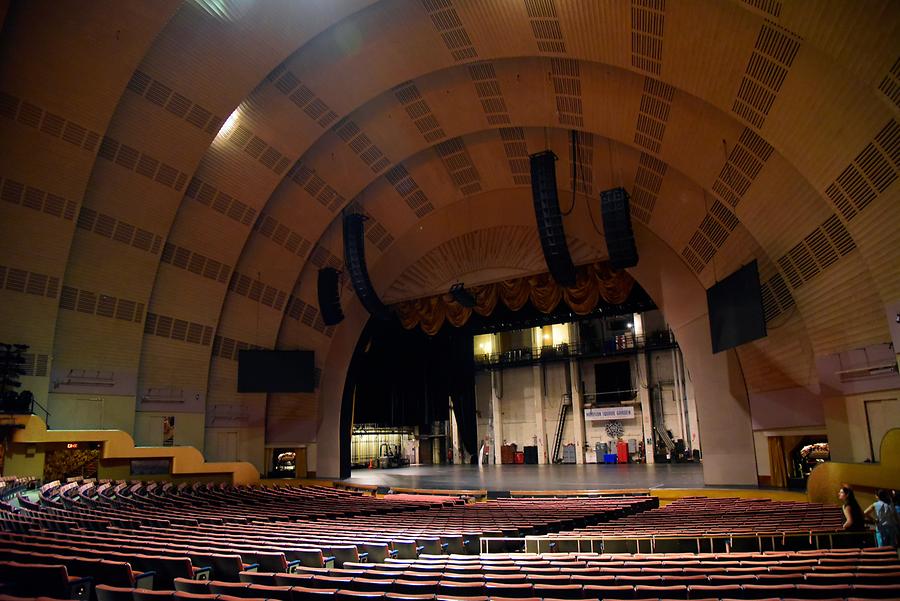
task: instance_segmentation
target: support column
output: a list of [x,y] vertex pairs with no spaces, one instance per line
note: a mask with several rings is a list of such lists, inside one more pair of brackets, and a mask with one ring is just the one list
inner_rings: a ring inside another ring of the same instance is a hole
[[579,465],[585,463],[585,422],[579,365],[575,358],[569,360],[569,365],[571,385],[572,410],[574,422],[576,453],[576,461]]
[[534,398],[534,405],[536,428],[536,439],[538,459],[538,464],[546,464],[548,461],[547,438],[544,411],[545,384],[544,379],[544,368],[542,364],[536,364],[533,366]]
[[646,463],[651,464],[655,463],[655,436],[653,430],[652,410],[649,391],[647,357],[645,353],[639,353],[634,356],[635,376],[635,382],[641,407],[644,437],[644,443]]
[[491,392],[492,426],[493,435],[492,446],[492,452],[494,459],[494,463],[499,465],[501,461],[500,447],[503,442],[502,413],[501,409],[502,389],[502,370],[491,372]]

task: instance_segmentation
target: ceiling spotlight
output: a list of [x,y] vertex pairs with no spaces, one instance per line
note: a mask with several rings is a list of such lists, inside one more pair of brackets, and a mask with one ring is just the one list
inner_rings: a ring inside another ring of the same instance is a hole
[[626,325],[628,329],[632,329],[633,327],[633,323],[630,322],[626,324]]
[[463,307],[471,308],[475,306],[476,300],[474,296],[469,291],[464,288],[464,284],[461,282],[457,282],[451,286],[449,291],[454,300]]

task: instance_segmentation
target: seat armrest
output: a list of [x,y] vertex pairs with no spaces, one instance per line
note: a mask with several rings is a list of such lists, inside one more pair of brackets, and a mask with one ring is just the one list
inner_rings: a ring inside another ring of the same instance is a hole
[[259,567],[259,563],[254,563],[252,564],[243,564],[243,568],[242,571],[257,572]]
[[447,543],[442,543],[441,545],[441,549],[444,550],[446,550],[448,548],[449,544]]
[[287,573],[295,573],[298,571],[298,567],[302,564],[302,561],[298,559],[298,560],[287,561]]
[[362,553],[358,553],[359,561],[362,562],[367,562],[369,553],[368,552],[364,552]]
[[147,571],[142,573],[135,573],[134,580],[134,588],[152,589],[153,587],[154,578],[156,573],[155,571]]
[[324,565],[323,567],[330,569],[334,568],[335,557],[333,556],[323,556],[323,561]]
[[83,578],[70,577],[68,584],[69,590],[69,598],[74,600],[83,601],[90,601],[92,593],[93,577],[81,577]]
[[399,550],[389,550],[388,553],[391,558],[396,558],[399,554]]
[[416,546],[416,550],[417,554],[421,554],[421,552],[426,548],[423,546]]
[[203,580],[207,581],[210,580],[211,570],[211,566],[205,566],[203,567],[199,567],[194,569],[194,580]]

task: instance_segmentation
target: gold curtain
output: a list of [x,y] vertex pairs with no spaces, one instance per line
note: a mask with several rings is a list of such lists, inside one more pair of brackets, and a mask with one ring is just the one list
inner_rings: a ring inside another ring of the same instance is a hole
[[578,266],[575,285],[571,287],[560,287],[549,273],[508,280],[474,287],[469,290],[477,302],[473,308],[462,307],[447,294],[393,304],[403,326],[409,330],[419,325],[429,335],[437,334],[445,320],[457,327],[464,325],[473,312],[483,316],[491,315],[499,301],[514,311],[519,311],[529,300],[542,313],[550,313],[563,299],[575,313],[582,315],[590,313],[597,305],[601,298],[611,304],[622,304],[630,294],[634,281],[627,272],[613,270],[607,262]]
[[775,437],[768,437],[768,451],[771,475],[770,480],[771,486],[781,488],[787,488],[787,468],[785,458],[783,440],[779,435]]

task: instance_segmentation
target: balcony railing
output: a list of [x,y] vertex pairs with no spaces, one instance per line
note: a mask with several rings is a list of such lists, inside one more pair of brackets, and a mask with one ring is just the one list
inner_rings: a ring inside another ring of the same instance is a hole
[[647,351],[668,349],[678,347],[672,332],[665,330],[638,336],[628,333],[599,340],[586,340],[577,344],[567,343],[534,347],[515,348],[489,354],[475,354],[474,358],[476,370],[504,368],[544,362],[563,361],[572,358],[586,358],[633,354]]

